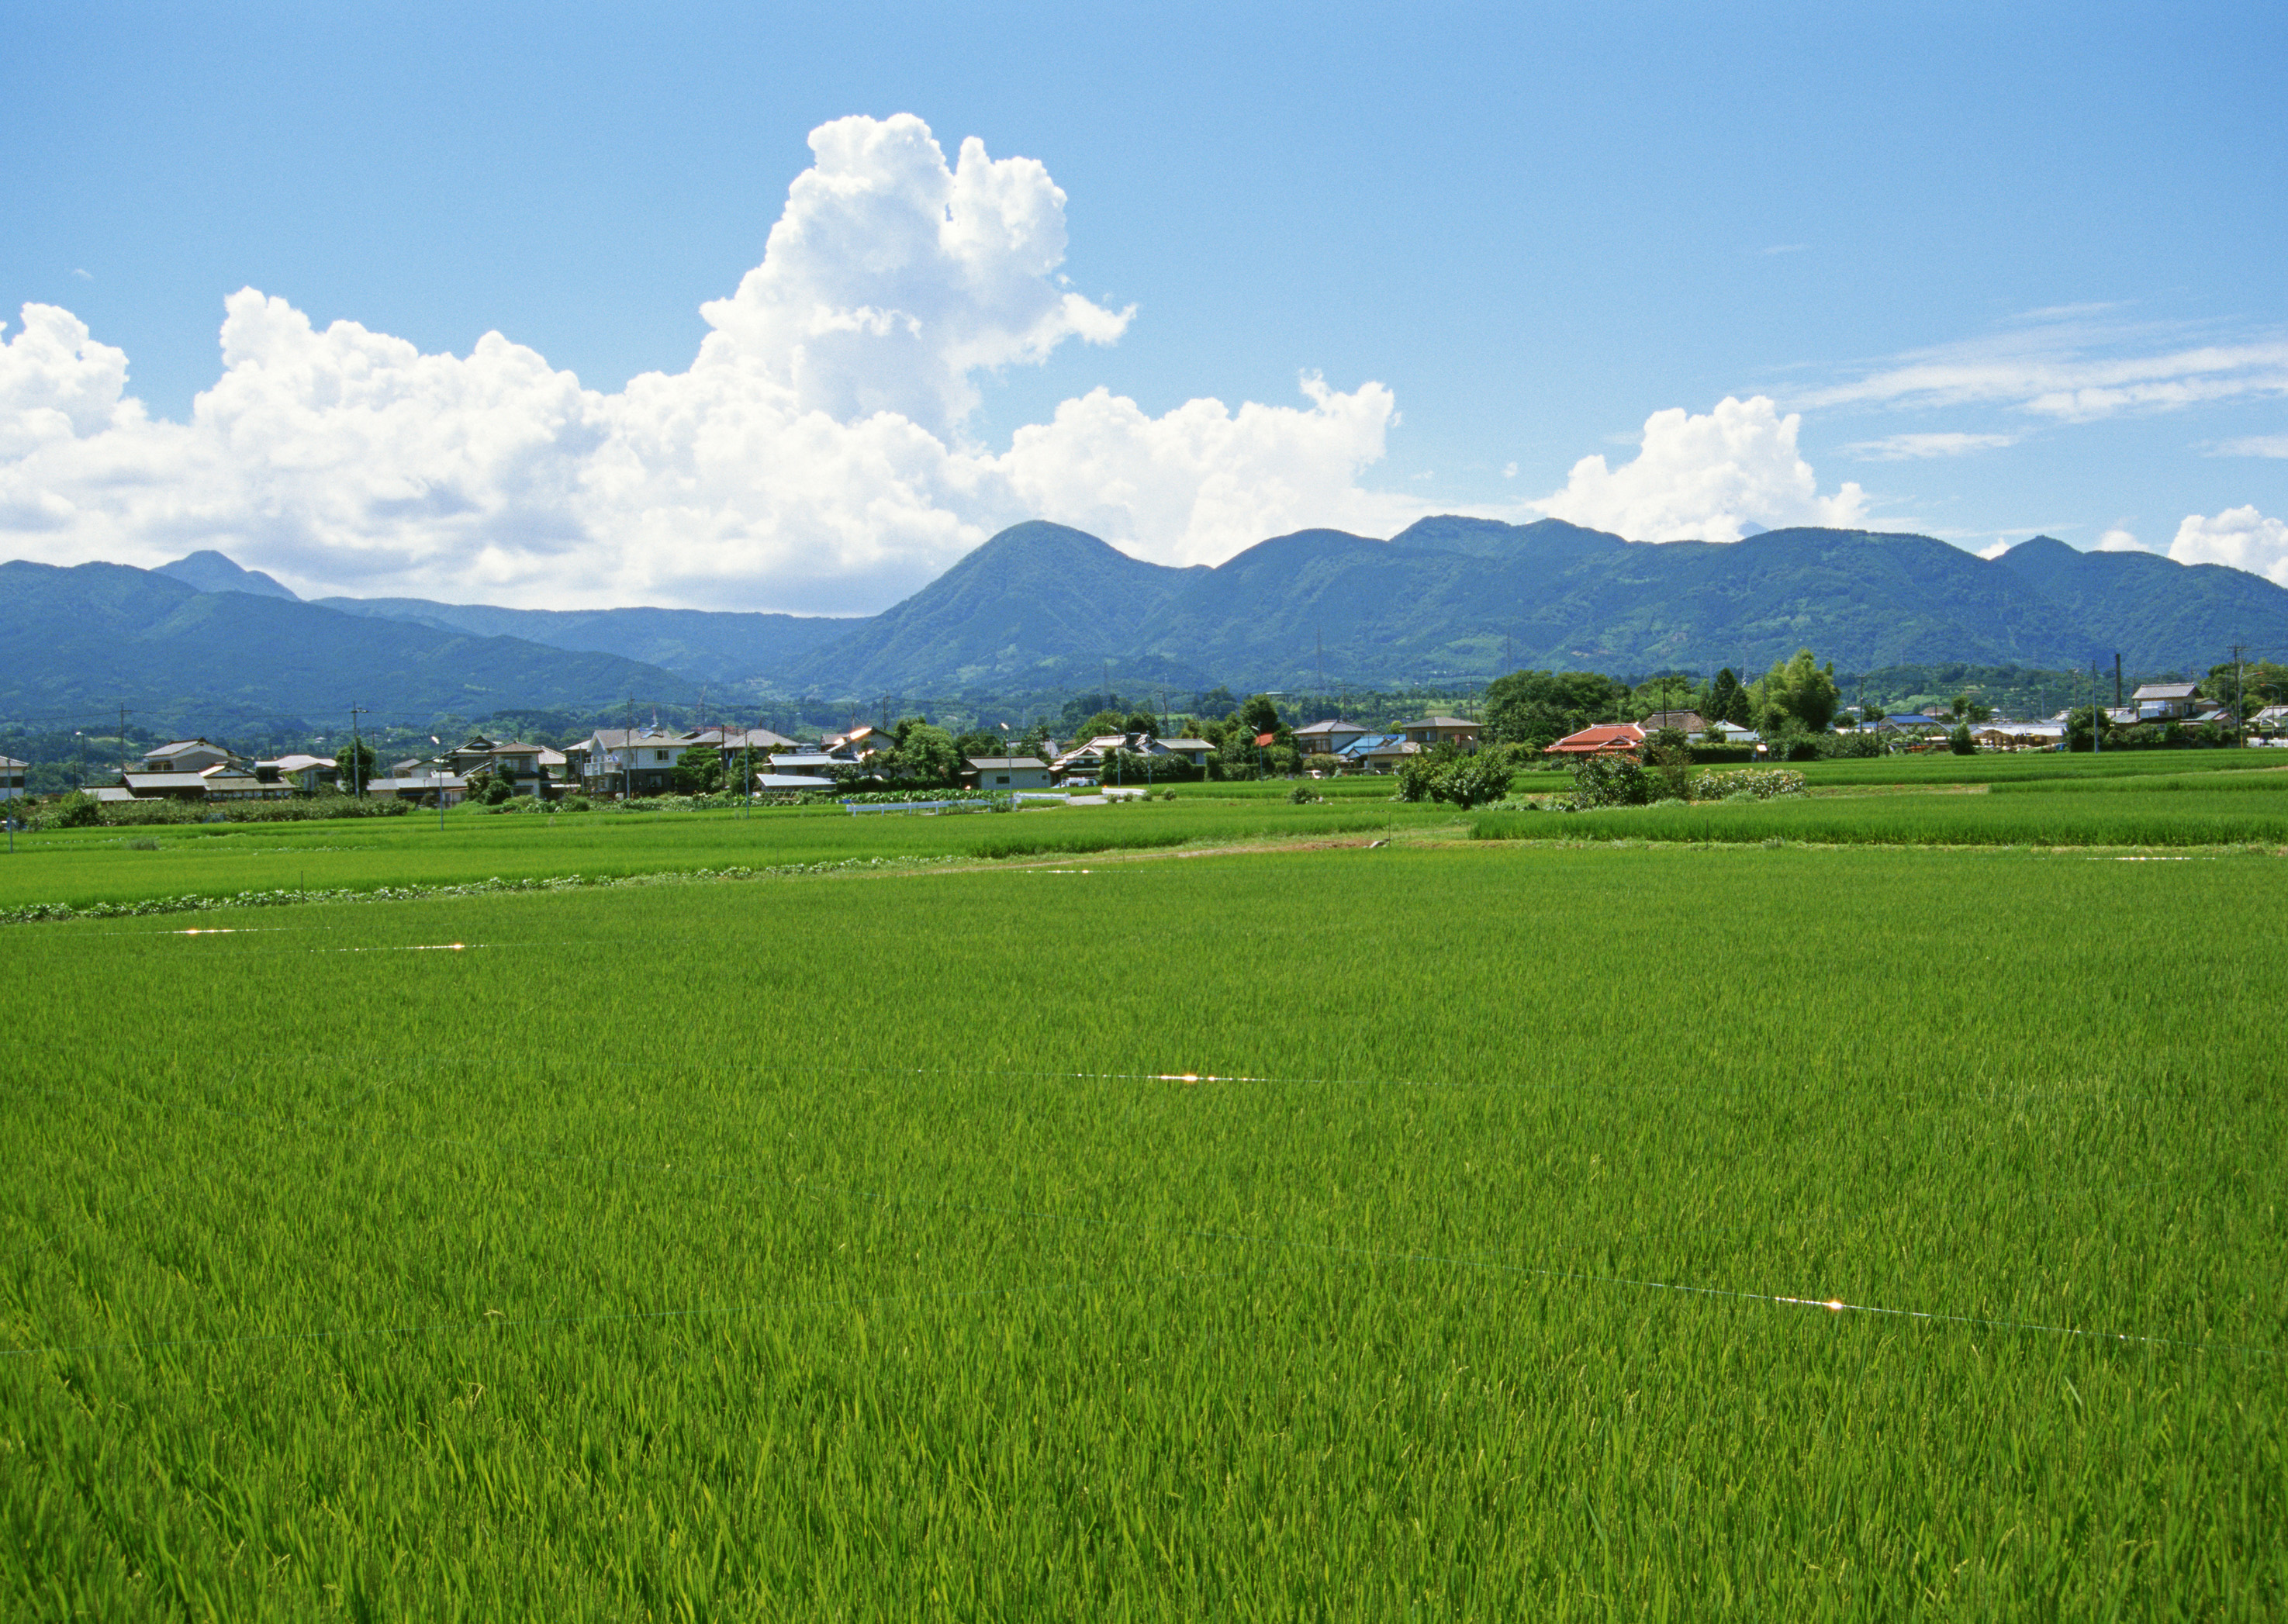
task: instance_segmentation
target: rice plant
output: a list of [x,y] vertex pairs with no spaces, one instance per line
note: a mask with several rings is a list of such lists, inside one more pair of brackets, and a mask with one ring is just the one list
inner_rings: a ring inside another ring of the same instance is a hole
[[2271,859],[2129,864],[2092,855],[1708,845],[1605,850],[1482,844],[1004,867],[283,910],[218,934],[158,921],[67,923],[8,933],[14,972],[0,1247],[0,1607],[33,1617],[1515,1617],[2276,1616],[2288,1604],[2283,1105],[2272,1083],[2288,981],[2288,873]]

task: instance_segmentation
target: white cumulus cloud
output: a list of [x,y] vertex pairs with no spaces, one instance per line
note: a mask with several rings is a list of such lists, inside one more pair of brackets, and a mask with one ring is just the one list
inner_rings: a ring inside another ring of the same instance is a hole
[[1797,448],[1799,416],[1781,416],[1770,399],[1758,395],[1746,400],[1728,397],[1704,416],[1673,408],[1647,418],[1637,457],[1616,470],[1600,455],[1576,463],[1565,487],[1539,504],[1549,515],[1643,541],[1700,540],[1730,543],[1760,529],[1802,525],[1853,527],[1864,523],[1866,499],[1859,485],[1847,482],[1831,496],[1819,494],[1815,475]]
[[2172,559],[2183,564],[2220,563],[2264,576],[2276,584],[2288,587],[2288,521],[2264,516],[2252,504],[2224,511],[2213,518],[2192,514],[2182,520],[2167,553]]
[[2143,551],[2149,551],[2133,534],[2124,528],[2117,527],[2109,529],[2101,535],[2093,550],[2101,552]]
[[1359,489],[1357,474],[1382,456],[1394,401],[1379,384],[1344,392],[1308,378],[1296,407],[1194,400],[1156,418],[1102,389],[1067,403],[997,452],[964,438],[981,372],[1041,360],[1067,340],[1112,343],[1130,320],[1063,287],[1064,194],[1035,160],[992,160],[973,139],[951,164],[920,119],[841,119],[812,132],[814,164],[795,180],[760,265],[702,313],[711,327],[690,368],[600,392],[495,332],[463,356],[423,353],[411,343],[343,321],[320,330],[286,300],[246,289],[226,300],[221,376],[182,424],[153,420],[127,392],[127,358],[59,307],[31,305],[0,349],[0,525],[20,553],[66,564],[100,557],[147,564],[208,545],[310,591],[403,594],[561,606],[647,602],[848,613],[883,608],[1009,522],[1038,515],[1089,527],[1144,556],[1176,562],[1214,560],[1268,535],[1315,523],[1394,528],[1422,511]]

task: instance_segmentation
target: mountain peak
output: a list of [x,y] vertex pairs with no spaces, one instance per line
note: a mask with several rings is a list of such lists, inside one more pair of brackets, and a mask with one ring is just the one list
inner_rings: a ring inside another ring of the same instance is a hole
[[158,567],[153,572],[178,580],[202,592],[233,591],[300,602],[298,596],[264,572],[247,570],[217,550],[200,550]]

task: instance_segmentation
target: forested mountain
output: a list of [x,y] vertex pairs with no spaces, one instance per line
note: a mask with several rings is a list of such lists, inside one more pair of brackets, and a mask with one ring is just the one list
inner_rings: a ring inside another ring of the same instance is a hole
[[[959,561],[937,580],[840,640],[823,645],[775,677],[787,687],[846,696],[1006,685],[1031,690],[1092,681],[1107,656],[1131,654],[1137,632],[1171,597],[1210,573],[1204,566],[1180,570],[1137,560],[1090,535],[1061,526],[1035,520],[1007,528]],[[1164,662],[1161,675],[1174,682],[1196,677]],[[1122,669],[1132,673],[1139,663],[1130,658]]]
[[507,707],[555,707],[582,714],[629,699],[683,701],[693,685],[663,669],[608,654],[570,652],[508,637],[478,637],[417,624],[384,624],[294,598],[228,590],[204,593],[170,574],[98,562],[68,568],[14,561],[0,566],[0,637],[12,655],[0,669],[0,706],[11,718],[94,716],[124,703],[143,725],[218,732],[254,723],[345,724],[353,703],[384,719],[422,719],[449,713],[476,716]]
[[1223,682],[1240,691],[1350,683],[1382,685],[1490,677],[1505,669],[1760,669],[1808,645],[1846,670],[1951,661],[2063,669],[2121,655],[2132,669],[2213,664],[2233,642],[2288,646],[2288,591],[2242,571],[2181,566],[2149,554],[2082,554],[2045,537],[1990,561],[1923,535],[1805,528],[1767,532],[1736,543],[1640,543],[1552,519],[1521,527],[1443,517],[1422,521],[1386,542],[1320,529],[1270,539],[1211,569],[1172,570],[1140,563],[1080,533],[1047,525],[1018,526],[849,638],[824,645],[777,679],[826,694],[922,693],[1018,683],[1029,689],[1092,682],[1108,661],[1116,681]]
[[565,650],[616,654],[675,671],[696,681],[730,683],[789,669],[813,651],[870,624],[864,618],[811,617],[776,614],[637,607],[586,611],[552,611],[445,604],[424,599],[327,598],[314,601],[347,614],[403,621],[474,636],[509,636]]
[[1767,532],[1736,543],[1640,543],[1553,519],[1520,527],[1452,517],[1425,519],[1387,541],[1315,529],[1263,541],[1216,567],[1172,568],[1140,561],[1083,532],[1037,520],[1005,529],[898,606],[859,621],[654,608],[557,613],[402,599],[300,601],[275,582],[204,552],[150,573],[113,565],[0,566],[0,626],[15,650],[0,700],[16,709],[115,702],[171,707],[171,714],[329,716],[350,702],[472,715],[513,705],[586,710],[631,699],[686,704],[704,684],[726,704],[751,699],[916,703],[947,693],[1037,695],[1114,684],[1327,691],[1340,684],[1386,687],[1486,679],[1507,669],[1759,670],[1807,646],[1846,672],[1950,663],[2068,669],[2121,658],[2129,670],[2206,669],[2236,645],[2288,648],[2288,590],[2245,572],[2135,553],[2084,553],[2042,536],[1988,561],[1928,536],[1809,528]]

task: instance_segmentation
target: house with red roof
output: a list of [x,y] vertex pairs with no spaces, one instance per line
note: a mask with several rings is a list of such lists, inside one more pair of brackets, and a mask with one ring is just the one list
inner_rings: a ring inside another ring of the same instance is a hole
[[1604,755],[1634,755],[1645,742],[1646,734],[1642,727],[1632,723],[1592,726],[1567,736],[1545,748],[1545,754],[1580,757]]

